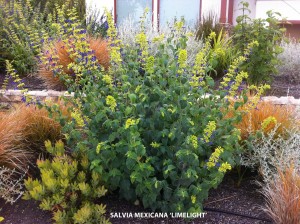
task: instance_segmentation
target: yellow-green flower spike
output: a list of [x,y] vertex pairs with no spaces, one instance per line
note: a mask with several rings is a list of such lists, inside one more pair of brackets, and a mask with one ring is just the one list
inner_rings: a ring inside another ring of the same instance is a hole
[[216,129],[216,122],[214,121],[210,121],[206,126],[204,130],[204,134],[203,135],[204,142],[209,143],[210,141],[210,139],[213,133]]
[[227,162],[223,163],[222,163],[218,170],[220,172],[225,173],[227,171],[232,169],[231,165]]
[[112,111],[114,111],[117,105],[116,101],[114,97],[110,95],[109,94],[106,98],[106,103]]
[[180,49],[178,55],[178,66],[179,68],[177,72],[179,74],[183,74],[184,70],[187,66],[187,50],[185,49]]
[[127,129],[131,126],[138,124],[139,120],[134,120],[136,119],[129,118],[128,120],[127,118],[125,125],[125,129]]
[[261,125],[261,129],[264,130],[272,123],[277,124],[277,121],[275,117],[273,116],[269,116],[268,118],[264,119]]

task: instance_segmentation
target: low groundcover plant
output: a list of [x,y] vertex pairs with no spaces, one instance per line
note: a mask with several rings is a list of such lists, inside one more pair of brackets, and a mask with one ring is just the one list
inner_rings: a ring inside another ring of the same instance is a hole
[[[108,50],[110,54],[110,66],[106,71],[95,58],[87,42],[87,33],[79,28],[76,22],[69,24],[75,45],[68,52],[73,60],[67,67],[74,72],[73,79],[69,79],[62,68],[55,63],[52,67],[58,77],[66,81],[69,92],[74,92],[74,97],[68,100],[73,104],[72,120],[60,119],[66,142],[70,148],[87,153],[90,163],[90,169],[100,175],[105,186],[110,191],[119,192],[120,196],[131,201],[141,200],[144,207],[167,212],[200,212],[204,209],[202,204],[211,188],[216,188],[223,178],[225,173],[237,163],[240,150],[239,142],[240,132],[234,125],[240,120],[244,111],[238,110],[240,106],[245,105],[245,110],[249,110],[255,106],[267,85],[259,87],[250,86],[258,94],[249,102],[242,81],[247,79],[247,73],[237,71],[240,64],[245,62],[252,48],[257,42],[250,42],[243,56],[234,59],[219,87],[215,88],[214,80],[205,73],[209,65],[207,56],[211,46],[210,42],[215,36],[215,32],[211,34],[204,46],[197,54],[193,64],[187,63],[187,37],[183,21],[176,22],[172,32],[165,36],[161,35],[149,40],[145,33],[144,16],[141,20],[140,32],[136,35],[134,45],[123,45],[119,37],[111,16],[107,13],[108,28],[107,32]],[[152,54],[148,48],[155,45],[159,50]],[[68,45],[68,37],[61,39]],[[149,41],[155,44],[149,45]]]

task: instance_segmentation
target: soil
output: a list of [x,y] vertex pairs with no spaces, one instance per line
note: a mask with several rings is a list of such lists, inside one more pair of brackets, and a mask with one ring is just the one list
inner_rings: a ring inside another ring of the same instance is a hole
[[273,81],[271,85],[271,90],[266,94],[273,96],[279,96],[277,97],[284,96],[293,96],[298,99],[300,98],[300,80],[295,81],[291,81],[291,79],[287,77],[281,76],[274,76],[274,77]]
[[[215,224],[240,224],[257,224],[272,223],[267,215],[263,212],[261,208],[265,203],[263,198],[259,192],[256,182],[258,178],[256,175],[251,174],[244,178],[238,188],[236,185],[237,181],[236,174],[232,173],[224,177],[226,178],[217,189],[211,191],[208,200],[204,203],[205,213],[204,218],[197,218],[189,221],[184,219],[176,218],[172,218],[170,214],[168,214],[168,218],[116,218],[116,214],[120,215],[124,214],[147,213],[151,213],[151,210],[145,209],[140,205],[135,205],[122,199],[118,198],[117,194],[110,194],[101,199],[101,203],[106,204],[107,208],[107,212],[106,214],[113,224],[161,224],[169,223],[172,224],[196,223]],[[2,224],[52,224],[50,212],[40,210],[37,203],[33,201],[25,201],[20,199],[14,205],[5,204],[3,200],[0,200],[0,215],[5,218]]]

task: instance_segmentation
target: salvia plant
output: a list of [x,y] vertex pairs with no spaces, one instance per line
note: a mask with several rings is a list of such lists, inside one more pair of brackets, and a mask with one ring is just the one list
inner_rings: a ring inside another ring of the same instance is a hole
[[36,179],[34,180],[30,178],[24,182],[27,190],[22,197],[26,200],[33,199],[41,202],[39,206],[42,210],[52,211],[55,223],[110,223],[104,216],[106,210],[104,205],[95,203],[95,199],[99,198],[106,194],[107,190],[101,185],[101,179],[99,174],[94,171],[90,171],[87,155],[80,152],[74,153],[73,156],[69,155],[65,152],[63,141],[58,141],[53,147],[50,141],[46,141],[45,145],[48,152],[53,155],[53,159],[39,160],[37,164],[41,174],[41,180]]
[[[87,35],[85,30],[79,29],[74,19],[70,24],[71,36],[63,36],[62,40],[68,47],[68,51],[73,60],[68,67],[74,72],[72,76],[64,74],[63,70],[56,62],[55,54],[49,63],[49,58],[42,59],[51,69],[54,75],[64,79],[70,93],[73,92],[74,97],[68,99],[72,105],[71,121],[60,118],[67,144],[79,151],[84,150],[89,158],[91,170],[100,175],[106,187],[112,191],[118,191],[121,197],[131,201],[140,200],[144,206],[153,210],[172,211],[199,212],[203,210],[203,202],[208,196],[209,190],[218,186],[225,174],[236,164],[240,150],[239,142],[240,134],[234,125],[240,120],[242,111],[237,109],[244,104],[245,111],[255,107],[262,93],[269,86],[249,87],[258,94],[252,99],[248,100],[243,82],[248,76],[246,72],[239,72],[238,67],[246,61],[251,49],[259,43],[251,42],[245,50],[244,55],[234,59],[218,88],[206,72],[209,65],[208,56],[215,33],[211,33],[203,48],[197,53],[193,63],[188,63],[187,36],[184,30],[184,21],[174,23],[174,31],[167,36],[159,36],[149,40],[145,32],[145,14],[141,19],[139,31],[132,46],[124,45],[118,37],[118,32],[113,22],[112,14],[106,13],[108,23],[107,39],[110,56],[110,67],[106,70],[101,67],[87,43]],[[159,50],[154,53],[148,48],[155,45]],[[71,45],[69,38],[73,40]]]
[[87,27],[88,32],[92,35],[99,31],[101,31],[105,36],[105,25],[97,27],[95,22],[98,18],[94,16],[89,17],[87,21],[83,20],[85,12],[85,6],[84,1],[80,0],[53,1],[27,0],[13,0],[15,1],[0,0],[0,68],[5,66],[5,60],[9,60],[20,75],[25,75],[36,72],[40,54],[45,44],[61,38],[62,31],[67,32],[66,27],[64,27],[65,21],[72,21],[72,20],[66,11],[76,11],[76,15],[79,13],[79,16],[76,16],[77,20],[80,26]]
[[18,70],[19,74],[24,74],[32,72],[36,62],[35,56],[39,54],[42,43],[41,40],[50,38],[49,33],[50,24],[43,21],[45,15],[36,8],[33,8],[31,3],[29,0],[25,1],[20,0],[12,1],[1,0],[0,17],[0,28],[1,34],[0,38],[1,60],[2,64],[7,59],[11,60],[14,67]]

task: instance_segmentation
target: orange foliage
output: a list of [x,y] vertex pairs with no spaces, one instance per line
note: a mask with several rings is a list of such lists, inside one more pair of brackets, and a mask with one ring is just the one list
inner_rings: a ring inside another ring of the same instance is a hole
[[[48,117],[48,113],[46,109],[39,109],[32,105],[30,106],[23,105],[17,105],[15,109],[9,112],[0,115],[0,166],[5,166],[10,168],[25,169],[30,164],[34,164],[38,155],[44,152],[44,142],[49,139],[50,141],[54,142],[61,139],[61,128],[59,123]],[[68,113],[66,109],[62,107],[64,116]]]
[[263,192],[267,200],[267,204],[265,210],[273,220],[277,224],[300,224],[300,175],[299,171],[295,170],[293,166],[292,166],[283,171],[278,169],[279,176],[276,180],[264,189]]
[[[52,54],[58,57],[58,64],[62,66],[65,74],[71,75],[73,73],[66,67],[71,63],[75,61],[69,56],[67,47],[65,43],[61,41],[58,41],[53,43],[52,47],[49,49],[45,49],[44,56],[48,59],[50,59]],[[90,37],[87,41],[89,42],[90,48],[93,52],[99,63],[101,65],[107,70],[109,66],[109,61],[110,61],[107,43],[105,40],[99,38],[95,39]],[[38,77],[43,80],[46,85],[48,89],[64,90],[67,88],[64,84],[59,78],[59,77],[54,75],[52,70],[42,63],[39,66]]]
[[[242,117],[242,121],[238,124],[237,123],[237,128],[241,130],[241,136],[244,140],[248,137],[251,132],[255,132],[260,129],[261,129],[261,125],[264,120],[272,115],[276,119],[278,124],[282,124],[278,128],[276,133],[281,134],[284,132],[284,129],[289,129],[294,126],[294,121],[293,119],[295,114],[294,110],[294,106],[286,105],[276,105],[270,102],[260,102],[257,106],[257,108],[252,109],[246,114]],[[273,129],[276,124],[272,122],[264,130],[265,134],[266,133]]]

